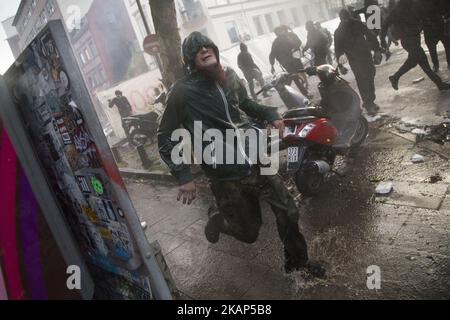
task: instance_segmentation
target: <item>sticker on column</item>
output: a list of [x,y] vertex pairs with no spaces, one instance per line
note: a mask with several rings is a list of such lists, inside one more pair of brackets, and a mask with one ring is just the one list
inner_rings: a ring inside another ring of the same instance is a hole
[[102,183],[101,180],[94,176],[92,176],[91,179],[91,184],[93,188],[97,195],[101,195],[100,196],[104,194],[104,188]]
[[114,211],[114,210],[113,206],[112,201],[103,199],[103,204],[107,212],[107,213],[109,220],[114,221],[118,221],[118,219]]
[[114,252],[117,257],[123,261],[127,261],[131,259],[133,255],[133,246],[130,237],[128,229],[124,224],[112,221],[108,224],[108,228],[112,235],[115,249]]
[[77,176],[77,179],[80,187],[83,193],[91,193],[91,190],[87,181],[85,177],[83,176]]
[[107,211],[105,207],[102,199],[97,197],[90,197],[89,201],[91,206],[95,211],[97,213],[101,220],[108,223],[110,221]]

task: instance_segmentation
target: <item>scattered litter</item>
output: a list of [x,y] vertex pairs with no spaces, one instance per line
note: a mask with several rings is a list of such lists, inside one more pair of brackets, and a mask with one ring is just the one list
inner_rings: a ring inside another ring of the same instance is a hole
[[410,132],[417,135],[424,135],[428,134],[428,132],[422,129],[417,128],[415,129],[414,129]]
[[147,229],[148,226],[146,222],[144,220],[142,223],[141,221],[141,226],[143,230]]
[[420,78],[413,80],[413,84],[416,84],[421,82],[426,78],[424,77],[420,77]]
[[419,123],[420,121],[421,120],[408,117],[405,117],[400,120],[401,125],[402,124],[403,124],[408,127],[415,127],[419,126]]
[[425,138],[439,144],[442,145],[446,142],[450,142],[450,123],[446,122],[444,122],[440,124],[431,128],[429,135]]
[[435,174],[429,178],[429,182],[430,184],[434,184],[443,180],[439,173],[437,173]]
[[408,260],[413,261],[417,260],[416,257],[412,256],[411,256],[407,258]]
[[398,131],[403,132],[411,132],[411,127],[404,124],[399,124],[395,125],[395,127]]
[[414,163],[421,163],[425,161],[425,158],[421,155],[419,154],[415,154],[415,156],[414,154],[411,160]]
[[431,269],[429,269],[425,272],[429,275],[431,275],[435,273],[435,270],[430,268]]
[[377,187],[375,191],[376,194],[378,195],[385,196],[391,193],[393,189],[393,183],[391,182],[381,182]]

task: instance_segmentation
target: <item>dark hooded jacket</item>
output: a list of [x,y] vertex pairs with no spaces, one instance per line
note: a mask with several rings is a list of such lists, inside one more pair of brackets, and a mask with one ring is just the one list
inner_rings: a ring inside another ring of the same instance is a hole
[[247,75],[251,73],[253,69],[257,69],[259,70],[258,66],[256,65],[251,55],[248,51],[248,50],[247,46],[243,43],[241,43],[240,47],[241,51],[238,56],[237,60],[239,68],[243,71],[244,74],[247,78]]
[[[160,155],[180,184],[184,184],[193,180],[189,166],[185,164],[175,164],[171,157],[172,151],[179,141],[171,141],[171,136],[174,130],[183,127],[189,131],[192,139],[194,138],[194,121],[202,121],[202,134],[209,129],[217,129],[225,136],[225,130],[238,128],[247,129],[251,127],[252,118],[271,122],[281,119],[275,108],[261,105],[250,99],[244,86],[234,71],[230,68],[226,68],[226,84],[222,87],[210,78],[199,72],[195,71],[194,62],[196,53],[204,46],[213,48],[219,60],[219,51],[212,41],[198,32],[194,32],[183,42],[183,55],[185,63],[189,68],[189,73],[183,78],[177,81],[169,90],[166,102],[166,107],[158,133],[158,139]],[[202,163],[202,167],[208,177],[214,180],[226,180],[239,179],[251,174],[251,165],[247,162],[243,164],[219,164],[215,166]],[[202,147],[203,151],[210,143],[204,142]],[[233,145],[235,155],[238,151],[237,145]],[[226,104],[223,99],[222,92],[226,99]]]
[[371,51],[380,51],[380,47],[376,37],[361,21],[351,18],[350,19],[342,21],[336,30],[334,35],[335,43],[335,54],[337,58],[344,54],[346,54],[349,60],[350,64],[358,63],[359,62],[369,64],[373,64],[372,55]]
[[391,31],[394,38],[402,40],[406,38],[411,38],[420,37],[421,31],[422,33],[424,23],[423,8],[421,4],[418,0],[400,0],[383,23],[381,34],[382,45],[385,47],[385,38],[390,27],[392,27]]
[[298,36],[292,32],[286,32],[282,34],[277,36],[272,45],[271,51],[269,55],[269,60],[271,65],[274,65],[276,59],[288,72],[297,72],[298,69],[302,69],[303,65],[301,60],[293,57],[293,52],[299,50],[302,43]]

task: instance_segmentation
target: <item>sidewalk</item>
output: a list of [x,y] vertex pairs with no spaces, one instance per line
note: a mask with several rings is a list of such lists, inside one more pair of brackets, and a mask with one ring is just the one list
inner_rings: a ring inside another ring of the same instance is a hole
[[[392,89],[387,79],[400,65],[407,55],[399,49],[388,63],[377,67],[377,103],[388,116],[385,120],[372,123],[369,141],[357,155],[351,172],[344,178],[333,177],[323,193],[314,198],[299,199],[300,215],[299,225],[308,242],[310,255],[325,262],[328,268],[328,277],[324,280],[309,279],[302,273],[287,275],[283,272],[282,245],[276,230],[275,218],[267,206],[263,206],[263,225],[258,241],[253,245],[244,244],[222,234],[218,244],[208,244],[204,235],[208,207],[213,201],[204,181],[200,182],[200,193],[192,206],[188,207],[176,202],[177,186],[154,181],[128,181],[127,186],[140,217],[148,224],[147,235],[151,241],[158,240],[179,289],[187,296],[194,299],[450,299],[450,165],[448,159],[432,150],[438,148],[441,153],[450,154],[450,145],[440,146],[428,141],[415,145],[413,134],[398,131],[395,126],[401,122],[414,122],[417,126],[441,123],[450,110],[450,93],[440,93],[428,79],[413,85],[413,80],[423,76],[419,67],[403,78],[398,93]],[[366,270],[372,265],[380,266],[382,279],[381,290],[368,290]],[[374,190],[380,181],[393,181],[395,191],[388,197],[374,198]],[[413,164],[410,159],[415,153],[425,157],[425,163]],[[446,70],[440,74],[448,80],[450,72]]]

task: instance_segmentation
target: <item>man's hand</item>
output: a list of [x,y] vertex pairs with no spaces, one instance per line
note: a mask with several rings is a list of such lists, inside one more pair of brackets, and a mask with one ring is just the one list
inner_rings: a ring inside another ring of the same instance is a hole
[[280,138],[283,138],[284,136],[285,126],[283,121],[281,120],[277,120],[271,123],[271,125],[272,127],[277,129],[279,130],[279,134]]
[[177,198],[178,202],[182,200],[183,204],[187,204],[190,205],[196,197],[196,188],[195,183],[191,181],[192,182],[187,183],[183,185],[179,188],[179,193]]

